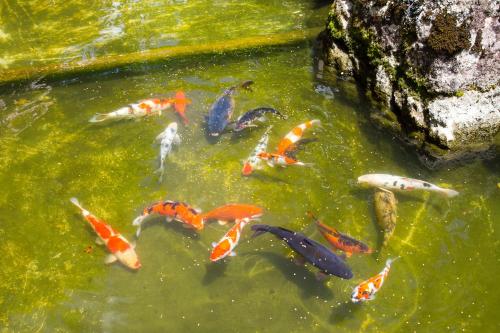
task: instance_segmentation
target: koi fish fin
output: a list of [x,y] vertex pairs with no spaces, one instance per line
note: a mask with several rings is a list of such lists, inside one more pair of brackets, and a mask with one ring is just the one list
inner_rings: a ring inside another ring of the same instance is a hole
[[387,259],[386,263],[386,267],[391,267],[389,266],[393,265],[391,264],[402,257],[399,256],[393,259],[389,258],[390,259]]
[[135,226],[139,226],[139,228],[141,224],[145,217],[144,215],[141,215],[137,217],[133,220],[132,225]]
[[321,271],[317,271],[319,272],[316,272],[315,276],[317,280],[318,281],[322,281],[326,280],[329,276],[329,275]]
[[197,207],[195,207],[194,210],[197,214],[201,214],[202,212],[201,208]]
[[74,197],[70,198],[71,203],[72,203],[77,207],[78,207],[84,216],[89,215],[90,215],[90,212],[83,208],[80,204],[78,200]]
[[108,254],[105,258],[104,260],[105,264],[111,264],[117,261],[119,259],[113,254]]
[[90,124],[91,123],[97,123],[102,122],[110,118],[109,117],[107,114],[96,113],[92,118],[89,119]]
[[141,231],[141,226],[139,226],[136,231],[136,238],[139,238]]
[[104,245],[104,241],[99,237],[96,237],[95,243],[99,245]]
[[456,191],[451,189],[442,189],[442,193],[447,197],[449,198],[457,196],[460,193]]
[[241,88],[251,91],[253,91],[250,86],[255,83],[253,82],[255,81],[249,80],[244,82],[240,85]]
[[314,166],[314,163],[310,163],[300,162],[300,161],[294,164],[298,166],[310,167]]
[[217,245],[217,243],[216,242],[212,242],[211,245],[214,249]]
[[131,241],[130,244],[133,249],[135,249],[137,245],[137,242],[135,241]]
[[296,255],[293,260],[294,262],[297,266],[301,266],[305,265],[306,261],[304,257],[301,255]]
[[269,160],[266,161],[266,162],[268,166],[274,168],[274,163]]
[[169,216],[168,216],[164,219],[166,219],[166,223],[167,221],[168,223],[173,221],[173,217]]
[[173,144],[178,145],[181,143],[181,139],[179,135],[177,133],[174,137],[173,142]]
[[231,121],[226,125],[226,129],[233,131],[239,131],[242,129],[237,129],[237,125],[236,127],[237,121]]
[[346,257],[349,258],[353,255],[352,254],[351,252],[345,252]]
[[155,139],[155,142],[160,142],[165,136],[165,132],[161,132]]
[[219,220],[218,219],[218,224],[221,225],[226,225],[228,222],[229,221]]
[[234,251],[231,251],[229,254],[229,256],[233,257],[237,255]]

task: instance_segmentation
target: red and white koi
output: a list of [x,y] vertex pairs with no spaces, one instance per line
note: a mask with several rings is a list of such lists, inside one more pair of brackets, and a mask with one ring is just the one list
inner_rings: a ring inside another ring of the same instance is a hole
[[269,133],[272,128],[270,125],[263,135],[254,149],[252,153],[244,163],[242,170],[242,174],[245,176],[249,176],[254,170],[258,170],[262,169],[262,160],[257,156],[261,153],[266,151],[269,139]]
[[382,188],[389,190],[403,191],[424,190],[438,193],[450,197],[458,196],[459,192],[451,189],[446,189],[422,180],[386,174],[367,174],[361,176],[357,179],[358,184]]
[[96,217],[82,207],[76,198],[71,198],[70,201],[79,208],[83,216],[87,220],[98,236],[96,242],[99,244],[104,244],[111,253],[105,258],[105,263],[109,264],[118,260],[120,262],[129,268],[135,270],[140,268],[141,264],[132,244],[127,241],[122,235],[115,231],[112,227]]
[[136,237],[139,237],[142,225],[147,217],[155,213],[166,217],[167,222],[174,220],[181,222],[184,226],[200,230],[204,228],[204,221],[201,213],[186,203],[175,201],[166,200],[168,201],[157,202],[145,208],[144,209],[142,214],[135,219],[132,224],[137,227]]
[[152,98],[142,100],[136,103],[133,103],[112,112],[106,114],[98,113],[91,118],[89,122],[93,123],[97,123],[113,119],[113,120],[130,119],[139,118],[147,116],[156,115],[161,115],[162,111],[169,108],[174,105],[175,98]]
[[287,166],[291,165],[304,166],[309,166],[312,164],[300,162],[296,159],[289,156],[289,153],[297,149],[297,143],[302,137],[306,129],[308,129],[316,125],[320,125],[321,123],[319,119],[314,119],[301,124],[292,129],[279,143],[277,149],[275,153],[262,152],[257,155],[260,159],[266,160],[268,165],[271,167],[274,167],[274,165]]
[[377,293],[382,286],[389,273],[392,263],[400,257],[393,259],[388,259],[384,268],[380,273],[364,281],[354,288],[351,298],[352,302],[356,303],[375,299],[375,293]]
[[301,166],[312,166],[312,163],[307,163],[301,162],[291,157],[284,155],[273,153],[262,152],[257,155],[260,159],[268,161],[267,162],[267,164],[271,167],[275,167],[273,166],[278,165],[284,167],[292,165]]
[[213,248],[209,258],[213,262],[220,260],[229,255],[234,257],[236,254],[233,250],[237,245],[240,240],[242,229],[252,220],[248,219],[237,220],[233,227],[226,233],[218,243],[212,243]]

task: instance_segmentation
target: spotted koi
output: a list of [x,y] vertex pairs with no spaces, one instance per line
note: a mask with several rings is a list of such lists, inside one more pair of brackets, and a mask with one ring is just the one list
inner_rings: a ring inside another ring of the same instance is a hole
[[147,217],[153,214],[158,214],[166,217],[167,222],[170,222],[174,220],[183,223],[184,226],[198,230],[202,230],[204,226],[204,221],[203,216],[200,212],[184,202],[172,201],[162,201],[154,203],[144,209],[142,214],[135,219],[132,224],[137,227],[136,235],[139,237],[143,223]]
[[375,295],[382,286],[384,282],[388,275],[392,263],[400,257],[393,259],[388,259],[384,268],[380,273],[364,281],[354,288],[351,298],[352,302],[356,303],[375,299]]

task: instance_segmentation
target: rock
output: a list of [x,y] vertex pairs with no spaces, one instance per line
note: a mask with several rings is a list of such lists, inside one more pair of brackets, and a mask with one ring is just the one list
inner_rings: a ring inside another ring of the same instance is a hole
[[498,88],[500,81],[500,23],[497,1],[477,0],[421,0],[417,1],[383,0],[334,0],[330,11],[323,45],[328,49],[328,62],[344,74],[352,74],[366,90],[367,95],[376,98],[375,109],[370,117],[381,124],[381,120],[392,120],[387,109],[391,108],[401,125],[384,126],[393,130],[399,128],[399,136],[405,141],[417,146],[419,151],[425,150],[428,154],[441,158],[448,154],[447,159],[461,158],[460,152],[478,151],[477,146],[491,144],[493,138],[500,130],[500,118],[499,114],[500,96]]
[[500,129],[500,109],[498,104],[500,97],[500,87],[485,93],[477,91],[467,91],[460,97],[455,96],[436,99],[431,102],[427,108],[430,136],[441,142],[445,142],[447,147],[455,149],[465,145],[483,143],[491,140]]

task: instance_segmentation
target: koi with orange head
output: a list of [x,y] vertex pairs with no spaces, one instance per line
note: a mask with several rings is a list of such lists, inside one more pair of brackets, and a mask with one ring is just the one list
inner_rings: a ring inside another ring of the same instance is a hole
[[165,201],[157,202],[145,208],[142,214],[135,219],[132,224],[138,228],[136,234],[138,238],[140,234],[142,226],[148,216],[155,214],[166,216],[167,223],[173,220],[181,222],[184,226],[198,230],[202,230],[204,226],[204,222],[202,214],[197,210],[187,204],[182,202],[172,201]]
[[220,224],[224,224],[230,221],[242,220],[246,219],[251,220],[257,219],[262,216],[263,212],[262,208],[253,205],[241,204],[228,204],[223,206],[216,208],[206,213],[202,214],[204,221],[213,220],[218,220]]
[[325,239],[336,249],[343,250],[348,258],[354,253],[363,253],[367,254],[374,253],[372,249],[362,242],[355,239],[338,231],[334,228],[328,226],[324,224],[320,221],[309,211],[308,214],[315,222],[318,229]]
[[191,104],[191,100],[187,99],[183,91],[177,91],[175,97],[171,100],[173,100],[174,109],[182,119],[185,125],[186,125],[190,122],[189,121],[185,114],[187,105]]

